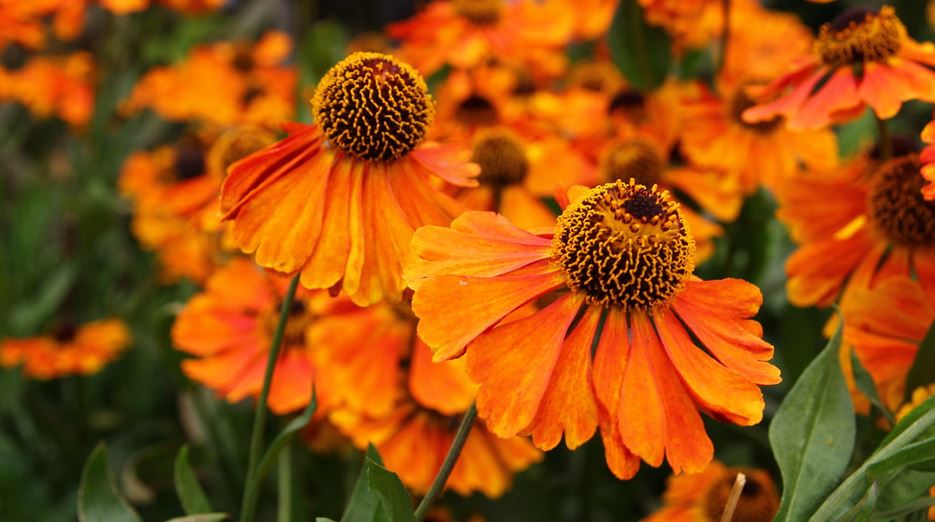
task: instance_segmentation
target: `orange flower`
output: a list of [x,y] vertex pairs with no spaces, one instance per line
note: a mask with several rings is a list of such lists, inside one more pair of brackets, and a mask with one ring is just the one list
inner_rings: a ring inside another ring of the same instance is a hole
[[[173,10],[189,14],[200,14],[216,10],[224,5],[224,0],[155,0],[158,4]],[[100,4],[105,8],[114,13],[119,15],[142,11],[148,8],[150,4],[150,0],[100,0]]]
[[233,241],[245,252],[254,253],[257,264],[285,273],[299,273],[304,287],[343,289],[356,304],[365,305],[387,298],[399,300],[405,287],[401,274],[403,262],[410,256],[409,241],[415,228],[425,224],[447,224],[460,210],[452,199],[436,190],[434,184],[443,181],[462,186],[476,186],[477,165],[461,161],[454,150],[434,143],[422,143],[435,111],[422,77],[409,66],[388,55],[356,52],[331,69],[320,82],[313,103],[316,125],[286,124],[289,137],[234,164],[222,187],[221,204],[224,219],[233,221]]
[[[692,276],[695,261],[694,241],[681,210],[665,190],[617,181],[591,190],[576,188],[553,233],[534,234],[513,226],[504,217],[488,212],[466,212],[448,227],[424,226],[414,234],[412,247],[419,260],[407,268],[407,279],[416,290],[412,309],[421,320],[417,330],[440,362],[467,354],[468,373],[479,386],[477,409],[491,431],[501,437],[528,433],[539,448],[555,448],[564,434],[567,447],[575,448],[591,438],[600,425],[609,467],[621,479],[635,475],[641,459],[656,467],[666,458],[674,471],[701,471],[710,461],[714,452],[698,411],[735,424],[750,425],[760,422],[764,404],[759,385],[780,382],[779,370],[768,363],[774,348],[761,339],[761,326],[753,320],[762,299],[757,287],[740,280],[703,281]],[[549,305],[531,315],[508,322],[503,317],[542,296]]]
[[39,56],[31,58],[21,69],[15,70],[0,69],[0,101],[18,101],[38,116],[45,118],[55,115],[73,126],[83,126],[90,120],[94,106],[94,85],[95,67],[91,53],[80,52],[61,57]]
[[892,118],[899,111],[903,102],[914,99],[935,102],[935,45],[929,42],[919,43],[908,37],[905,28],[889,5],[876,12],[863,8],[851,8],[821,28],[814,53],[789,73],[773,81],[763,92],[764,99],[773,100],[747,110],[743,116],[750,122],[768,121],[783,115],[790,129],[815,129],[859,116],[869,105],[880,119]]
[[125,324],[118,319],[112,318],[89,323],[76,328],[65,326],[58,329],[53,335],[24,339],[6,339],[0,342],[0,366],[9,367],[21,365],[25,374],[38,379],[49,379],[73,375],[88,375],[96,373],[105,365],[115,359],[131,342],[130,332]]
[[662,26],[673,37],[676,50],[680,50],[705,46],[720,34],[723,26],[723,16],[721,2],[717,0],[638,0],[647,22],[653,25]]
[[935,320],[935,302],[931,293],[927,293],[919,283],[905,276],[893,276],[877,284],[872,290],[863,289],[855,293],[843,308],[845,319],[844,341],[854,348],[858,357],[873,379],[883,403],[892,410],[897,410],[903,402],[907,374],[923,339]]
[[920,155],[920,160],[923,164],[921,171],[923,176],[929,183],[923,187],[923,194],[926,200],[935,200],[935,120],[926,125],[921,135],[923,142],[927,144]]
[[0,0],[0,51],[10,43],[16,43],[31,49],[43,48],[46,44],[46,21],[51,18],[52,28],[59,39],[68,40],[75,38],[83,28],[85,12],[88,0]]
[[[235,259],[208,278],[205,290],[192,298],[178,315],[172,329],[172,339],[176,348],[196,357],[182,361],[182,370],[189,377],[214,390],[230,402],[258,396],[262,387],[268,351],[279,317],[281,304],[288,281],[260,270],[246,259]],[[312,345],[307,342],[307,331],[316,314],[323,313],[327,303],[319,303],[306,294],[300,294],[293,304],[283,338],[282,351],[275,367],[267,404],[274,413],[281,414],[304,408],[310,400],[313,376],[316,380],[316,390],[320,408],[323,412],[328,407],[330,386],[325,373],[315,375],[310,355]]]
[[687,156],[701,164],[721,167],[738,176],[742,193],[751,194],[762,184],[775,193],[787,179],[800,170],[801,165],[822,170],[832,169],[837,163],[837,140],[831,130],[820,130],[796,132],[785,128],[781,117],[758,123],[747,123],[740,117],[745,110],[755,104],[748,92],[748,85],[740,85],[734,92],[728,92],[725,100],[720,99],[700,84],[696,96],[686,101],[681,145]]
[[774,482],[765,469],[729,468],[717,461],[713,461],[700,473],[669,477],[664,499],[664,506],[652,515],[644,519],[643,522],[720,522],[730,493],[733,487],[738,473],[743,473],[747,479],[731,520],[738,522],[758,522],[772,520],[778,510],[779,499]]
[[[430,350],[421,342],[415,341],[411,329],[404,343],[412,346],[406,388],[397,380],[398,399],[391,409],[381,415],[369,416],[352,408],[336,409],[329,418],[351,438],[359,448],[365,448],[369,442],[375,444],[387,468],[397,473],[408,488],[422,494],[428,490],[452,443],[462,414],[470,404],[476,389],[468,379],[461,361],[432,363]],[[469,434],[461,454],[446,486],[464,496],[479,491],[490,497],[499,497],[509,488],[514,473],[542,459],[542,454],[527,441],[519,437],[501,438],[491,434],[482,421],[478,421]],[[381,370],[398,373],[399,368],[395,362],[392,367],[379,366]],[[397,339],[387,339],[393,344]]]
[[918,154],[908,154],[880,163],[864,154],[828,172],[798,174],[790,180],[779,194],[780,207],[777,216],[789,226],[791,237],[801,245],[786,261],[788,299],[796,306],[828,306],[840,295],[845,302],[852,290],[871,287],[881,280],[894,275],[916,275],[926,291],[935,291],[935,203],[924,201],[920,190],[923,183]]
[[270,126],[290,118],[295,112],[295,89],[297,74],[296,68],[282,64],[291,51],[292,43],[286,34],[274,31],[266,34],[252,47],[246,42],[233,43],[224,42],[196,47],[186,59],[174,65],[151,69],[140,81],[122,107],[123,112],[132,113],[148,107],[164,118],[177,121],[198,119],[223,126],[247,123]]
[[410,19],[390,25],[387,29],[388,35],[402,41],[401,56],[424,74],[431,74],[447,64],[457,69],[468,69],[479,65],[492,58],[508,63],[527,65],[533,70],[552,75],[560,73],[565,64],[559,49],[570,41],[574,28],[574,18],[570,6],[555,2],[488,0],[439,0],[428,4],[423,10]]

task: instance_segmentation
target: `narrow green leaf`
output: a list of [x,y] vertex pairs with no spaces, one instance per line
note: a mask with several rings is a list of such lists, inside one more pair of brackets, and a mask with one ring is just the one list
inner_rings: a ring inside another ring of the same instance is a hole
[[607,42],[614,62],[624,74],[630,83],[639,89],[651,89],[660,85],[665,79],[668,73],[671,58],[669,37],[662,28],[648,25],[645,21],[642,10],[636,0],[621,0],[607,36]]
[[316,522],[337,522],[332,519],[325,517],[316,517]]
[[874,480],[891,471],[892,471],[918,464],[929,463],[935,460],[935,439],[927,439],[927,440],[910,444],[902,448],[885,458],[879,460],[867,468],[867,475],[870,480]]
[[806,519],[841,480],[851,456],[855,441],[856,427],[850,396],[838,360],[843,320],[834,335],[822,352],[813,361],[795,384],[775,415],[769,430],[769,439],[781,471],[783,487],[780,509],[775,521],[797,521]]
[[916,388],[935,382],[935,323],[933,323],[920,344],[912,365],[907,376],[906,387],[905,391],[907,401],[913,392]]
[[360,474],[359,474],[341,522],[414,522],[415,518],[410,497],[396,474],[383,467],[382,460],[372,443],[368,448]]
[[192,467],[189,460],[189,445],[184,445],[178,452],[175,462],[174,476],[176,492],[183,509],[187,515],[210,513],[213,511],[207,496],[202,488]]
[[291,440],[294,435],[308,424],[317,407],[317,394],[313,385],[311,400],[301,415],[289,422],[282,431],[278,434],[262,457],[258,466],[256,475],[254,479],[257,483],[261,482],[268,473],[274,464],[279,453]]
[[203,513],[199,514],[189,515],[186,516],[173,518],[166,521],[167,522],[219,522],[228,519],[229,515],[225,513]]
[[855,350],[851,350],[850,357],[856,386],[868,399],[886,418],[891,424],[895,424],[895,419],[892,413],[882,402],[880,398],[875,384],[870,374],[862,364],[857,355]]
[[877,514],[873,516],[872,521],[890,521],[909,514],[920,511],[925,511],[929,508],[935,505],[935,497],[924,497],[909,503],[901,508]]
[[133,509],[117,492],[107,466],[106,450],[104,444],[100,443],[92,452],[86,462],[81,477],[78,494],[78,517],[80,522],[142,522],[140,517]]

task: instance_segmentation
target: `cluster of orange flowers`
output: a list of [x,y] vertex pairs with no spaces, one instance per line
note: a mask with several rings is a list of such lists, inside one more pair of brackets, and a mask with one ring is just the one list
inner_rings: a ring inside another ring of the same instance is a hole
[[[334,427],[358,448],[374,442],[388,467],[416,492],[426,492],[451,443],[459,420],[475,399],[479,417],[448,485],[457,492],[500,495],[513,477],[562,441],[572,450],[599,434],[610,470],[621,479],[631,478],[643,463],[698,474],[674,479],[658,520],[718,520],[735,473],[717,463],[701,415],[745,427],[762,421],[764,405],[761,387],[782,380],[756,317],[763,299],[757,287],[741,279],[701,280],[693,270],[711,256],[725,225],[737,220],[744,198],[763,188],[774,194],[797,249],[786,264],[788,299],[797,306],[841,306],[846,327],[842,365],[849,368],[851,348],[869,371],[889,409],[901,406],[908,368],[935,314],[935,121],[921,134],[929,148],[885,137],[840,160],[833,127],[871,111],[883,123],[911,99],[935,103],[935,44],[914,42],[892,8],[848,10],[813,34],[792,15],[768,11],[752,0],[733,0],[728,18],[719,1],[640,0],[647,22],[669,31],[676,54],[715,45],[722,65],[713,81],[669,79],[655,89],[637,89],[620,74],[600,41],[591,60],[569,62],[563,49],[605,35],[617,4],[614,0],[565,1],[437,0],[412,18],[386,28],[398,45],[388,55],[362,41],[320,80],[311,101],[314,123],[285,122],[295,111],[296,70],[283,62],[292,50],[288,36],[270,32],[257,43],[221,43],[195,48],[186,60],[147,72],[122,107],[128,113],[148,107],[165,119],[190,122],[188,134],[176,143],[129,157],[119,185],[133,207],[133,231],[143,246],[158,253],[166,280],[191,279],[204,287],[181,311],[171,332],[175,347],[193,356],[182,363],[183,372],[232,402],[260,395],[264,365],[291,275],[302,287],[292,306],[267,405],[281,415],[306,406],[314,380],[319,404],[313,430]],[[765,472],[746,470],[755,491],[742,497],[737,512],[769,517],[777,508],[775,488]],[[56,111],[75,125],[83,120],[66,112],[71,104],[26,102],[38,113]],[[423,78],[444,69],[443,79],[433,97]]]

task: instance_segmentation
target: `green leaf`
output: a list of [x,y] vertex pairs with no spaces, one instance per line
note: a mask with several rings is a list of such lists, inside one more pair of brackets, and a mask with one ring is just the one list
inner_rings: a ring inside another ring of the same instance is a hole
[[66,263],[53,271],[37,291],[35,299],[22,303],[14,308],[9,319],[14,330],[20,332],[29,332],[37,329],[44,320],[51,316],[67,296],[69,291],[73,286],[79,271],[76,263]]
[[924,511],[933,506],[935,506],[935,497],[924,497],[909,503],[897,509],[877,514],[873,516],[872,520],[881,522],[886,521],[890,521],[909,514],[920,511]]
[[892,454],[876,461],[867,470],[867,475],[870,480],[876,479],[891,471],[920,464],[935,462],[935,438],[910,444],[898,450]]
[[908,373],[905,390],[907,401],[913,392],[916,388],[935,382],[935,322],[933,324],[920,344],[912,365]]
[[645,21],[642,10],[639,6],[637,0],[624,0],[620,2],[607,36],[607,40],[613,60],[631,84],[640,89],[651,89],[662,84],[668,74],[671,57],[670,52],[670,39],[663,29],[648,25]]
[[227,519],[229,515],[225,513],[204,513],[200,514],[188,515],[186,516],[173,518],[166,521],[167,522],[219,522]]
[[78,517],[80,522],[142,522],[140,517],[133,509],[117,492],[109,472],[104,444],[100,443],[92,452],[86,462],[82,472],[78,495]]
[[309,423],[317,407],[317,394],[313,385],[311,400],[301,415],[289,422],[273,441],[262,457],[258,466],[256,475],[254,479],[257,483],[261,482],[271,469],[279,453],[289,442],[295,434]]
[[183,509],[187,515],[210,513],[213,511],[209,501],[197,478],[189,460],[189,445],[184,445],[179,451],[176,458],[174,472],[176,492]]
[[356,482],[341,522],[415,522],[414,512],[409,495],[396,474],[383,467],[382,460],[374,446],[370,444],[361,470]]
[[895,424],[895,419],[890,411],[882,402],[880,398],[875,384],[870,374],[862,364],[856,354],[856,350],[851,350],[850,357],[856,386],[869,400],[886,418],[891,424]]
[[854,445],[856,428],[851,399],[838,360],[843,320],[834,335],[824,349],[806,369],[790,391],[774,417],[769,430],[769,439],[781,471],[783,487],[780,509],[775,521],[798,521],[807,518],[841,479],[849,462]]

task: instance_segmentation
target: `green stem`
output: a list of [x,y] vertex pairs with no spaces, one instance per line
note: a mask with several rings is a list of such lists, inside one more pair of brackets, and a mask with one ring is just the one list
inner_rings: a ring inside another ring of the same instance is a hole
[[419,504],[415,511],[415,518],[417,522],[422,520],[438,495],[442,492],[447,481],[457,461],[476,418],[476,404],[472,403],[468,410],[464,414],[452,444],[429,490]]
[[729,46],[730,24],[730,11],[731,9],[730,0],[722,0],[721,3],[722,9],[723,23],[720,38],[720,53],[717,70],[718,74],[722,72],[727,60]]
[[291,522],[292,518],[292,499],[293,495],[292,466],[291,443],[287,443],[283,448],[278,457],[278,463],[277,467],[278,475],[277,479],[279,496],[278,499],[278,522]]
[[299,281],[299,274],[295,275],[291,282],[282,304],[279,319],[269,351],[265,369],[263,384],[257,405],[252,430],[249,454],[246,482],[240,517],[241,522],[253,521],[260,481],[255,479],[263,443],[263,434],[267,409],[267,402],[273,374],[280,350],[283,335],[293,303]]
[[875,118],[878,132],[878,141],[881,161],[885,161],[892,158],[893,154],[893,145],[891,136],[886,121],[875,114]]

